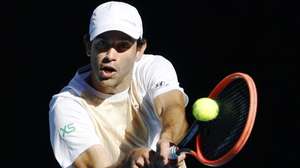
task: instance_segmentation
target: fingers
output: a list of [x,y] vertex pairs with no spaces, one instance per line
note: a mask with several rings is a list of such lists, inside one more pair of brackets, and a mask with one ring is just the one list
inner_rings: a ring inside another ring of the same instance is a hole
[[137,166],[138,165],[133,165],[132,168],[142,168]]
[[129,160],[128,159],[130,166],[128,167],[133,168],[141,168],[148,167],[150,163],[149,158],[149,154],[150,150],[147,148],[138,148],[134,150],[133,150],[130,155]]
[[143,168],[147,165],[145,165],[145,161],[144,161],[143,157],[139,157],[137,158],[135,159],[137,160],[133,160],[132,159],[130,168]]
[[178,163],[184,161],[185,157],[186,159],[186,154],[183,152],[181,152],[177,159],[177,161]]
[[183,151],[177,158],[172,160],[173,159],[169,160],[169,161],[166,167],[169,168],[174,168],[181,167],[184,163],[185,165],[184,160],[186,157],[186,155]]
[[158,161],[161,161],[162,163],[162,165],[167,165],[167,164],[169,160],[169,154],[170,142],[167,140],[161,140],[158,142],[157,149],[158,157]]
[[136,165],[140,167],[143,167],[145,162],[144,163],[144,158],[142,157],[138,157],[136,161],[135,162]]
[[159,157],[158,162],[161,162],[158,165],[162,167],[172,168],[179,167],[184,164],[184,161],[186,157],[186,153],[185,152],[181,152],[178,157],[175,158],[177,159],[171,160],[169,159],[170,155],[170,149],[171,143],[168,141],[161,140],[158,144],[158,149],[157,153],[158,157]]
[[142,157],[144,165],[149,165],[150,163],[150,155],[149,157],[150,154],[148,153],[152,152],[148,150],[146,151],[142,154]]
[[184,159],[186,158],[186,154],[183,152],[180,154],[176,160],[170,160],[168,159],[169,155],[169,151],[170,143],[166,141],[161,141],[158,146],[158,150],[159,151],[155,152],[147,148],[141,148],[133,150],[130,154],[128,162],[126,162],[130,164],[126,167],[135,168],[171,168],[180,167],[180,165],[184,164]]

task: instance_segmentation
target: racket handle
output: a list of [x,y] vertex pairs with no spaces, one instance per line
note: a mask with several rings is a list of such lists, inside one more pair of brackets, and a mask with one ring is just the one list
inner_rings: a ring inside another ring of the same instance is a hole
[[188,143],[192,140],[199,131],[200,127],[200,123],[196,121],[194,121],[187,133],[186,135],[180,143],[178,144],[179,148],[181,148],[186,147]]
[[176,160],[178,157],[177,151],[178,147],[174,145],[175,146],[171,146],[169,149],[169,158],[168,156],[169,160]]
[[186,135],[183,139],[178,145],[179,146],[172,145],[169,149],[169,159],[172,160],[176,160],[177,158],[180,154],[182,152],[190,153],[193,150],[186,148],[185,148],[188,144],[195,136],[199,131],[200,126],[198,121],[194,121],[187,133]]
[[187,152],[187,153],[191,152],[191,149],[185,148],[181,148],[180,150],[177,146],[173,145],[175,146],[172,146],[168,149],[170,150],[169,153],[169,157],[167,157],[171,160],[176,160],[181,153],[183,152]]

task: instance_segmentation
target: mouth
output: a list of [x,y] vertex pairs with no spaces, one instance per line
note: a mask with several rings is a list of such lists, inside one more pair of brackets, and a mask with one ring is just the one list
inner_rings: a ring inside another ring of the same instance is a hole
[[104,67],[103,65],[100,69],[100,75],[102,79],[108,79],[112,77],[117,71],[113,66],[109,66],[105,65]]

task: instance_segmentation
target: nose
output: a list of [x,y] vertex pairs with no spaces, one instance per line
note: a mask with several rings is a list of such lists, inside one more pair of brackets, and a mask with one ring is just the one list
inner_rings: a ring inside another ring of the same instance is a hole
[[105,58],[109,60],[110,61],[115,61],[117,57],[117,53],[118,54],[116,50],[112,47],[107,50]]

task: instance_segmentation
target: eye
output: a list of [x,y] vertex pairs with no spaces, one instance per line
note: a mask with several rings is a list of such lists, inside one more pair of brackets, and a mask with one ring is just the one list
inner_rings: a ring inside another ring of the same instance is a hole
[[130,48],[132,48],[130,47],[134,44],[128,41],[119,41],[121,42],[117,42],[114,48],[119,52],[124,52]]
[[108,45],[107,42],[106,42],[102,39],[96,39],[95,43],[94,41],[94,46],[96,50],[100,51],[101,49],[101,51],[106,50],[108,49]]

